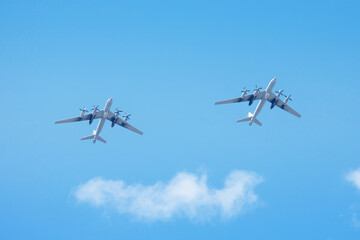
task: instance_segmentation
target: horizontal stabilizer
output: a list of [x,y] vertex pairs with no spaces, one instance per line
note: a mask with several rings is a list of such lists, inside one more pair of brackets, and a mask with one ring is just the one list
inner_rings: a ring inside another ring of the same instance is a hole
[[249,117],[247,118],[242,119],[236,121],[238,122],[247,122],[251,120],[251,117]]
[[262,124],[263,123],[259,122],[255,117],[254,122],[255,123],[260,126],[262,126]]
[[97,139],[102,142],[105,143],[106,143],[106,140],[105,140],[99,136],[98,135]]
[[[89,139],[93,140],[94,144],[95,143],[95,138],[94,140],[95,135],[94,134],[89,136],[81,138],[81,140],[91,140]],[[106,139],[105,141],[102,137],[98,136],[96,139],[97,140],[102,141],[100,142],[106,143]]]
[[254,115],[250,112],[248,113],[248,117],[243,119],[238,120],[237,122],[249,122],[250,127],[252,125],[252,121],[253,122],[258,125],[261,126],[262,126],[262,123],[255,118],[254,119]]
[[94,137],[94,135],[92,135],[85,137],[81,138],[81,140],[87,140],[95,138]]

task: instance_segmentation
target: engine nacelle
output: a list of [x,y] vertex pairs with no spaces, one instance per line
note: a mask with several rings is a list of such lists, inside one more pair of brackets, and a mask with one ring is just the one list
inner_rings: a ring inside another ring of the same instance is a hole
[[92,115],[89,120],[89,125],[91,125],[94,119]]
[[273,109],[277,103],[278,101],[278,99],[274,99],[271,103],[270,109]]
[[291,97],[290,99],[291,95],[287,96],[285,96],[286,98],[284,102],[285,106],[289,100],[292,101]]
[[115,113],[113,118],[111,120],[111,127],[114,127],[117,121],[118,117],[118,113]]
[[252,103],[254,102],[254,96],[252,95],[249,99],[249,106],[253,104]]

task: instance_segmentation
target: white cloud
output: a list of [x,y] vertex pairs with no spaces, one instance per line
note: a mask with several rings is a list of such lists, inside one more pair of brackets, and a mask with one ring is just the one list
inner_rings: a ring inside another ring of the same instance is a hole
[[[360,168],[358,168],[358,169],[350,171],[345,177],[346,180],[351,183],[359,190],[360,190]],[[350,208],[352,212],[352,225],[357,228],[360,228],[360,220],[359,220],[356,212],[358,211],[359,207],[357,204],[353,204]]]
[[357,215],[356,213],[353,213],[352,222],[354,227],[359,228],[360,228],[360,220],[358,220]]
[[253,188],[262,181],[262,177],[253,172],[239,171],[233,171],[226,179],[223,189],[209,188],[206,181],[207,177],[205,173],[200,176],[185,172],[179,173],[167,183],[158,182],[154,185],[146,186],[139,184],[131,185],[127,185],[122,181],[107,180],[100,178],[94,178],[76,188],[75,197],[79,202],[86,203],[96,206],[110,207],[115,209],[122,214],[129,214],[139,219],[146,220],[165,220],[170,219],[176,216],[185,216],[191,219],[202,219],[217,215],[226,218],[232,217],[242,212],[250,207],[254,207],[258,201],[257,195],[253,192]]
[[346,176],[346,180],[350,182],[354,185],[360,190],[360,167],[359,169],[352,171],[349,172]]

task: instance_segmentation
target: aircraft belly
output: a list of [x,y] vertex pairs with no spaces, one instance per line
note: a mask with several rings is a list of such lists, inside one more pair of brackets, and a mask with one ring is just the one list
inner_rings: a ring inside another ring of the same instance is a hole
[[101,118],[101,119],[96,130],[96,134],[95,137],[96,139],[99,135],[103,127],[106,120],[106,118]]
[[258,114],[259,114],[263,107],[266,101],[267,100],[261,99],[257,107],[256,108],[255,112],[254,113],[253,117],[256,118]]

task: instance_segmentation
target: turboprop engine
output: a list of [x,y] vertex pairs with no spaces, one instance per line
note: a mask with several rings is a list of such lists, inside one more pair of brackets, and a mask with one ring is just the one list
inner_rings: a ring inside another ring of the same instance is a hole
[[270,107],[270,109],[273,109],[274,107],[277,103],[281,95],[283,95],[283,90],[278,90],[280,91],[275,91],[277,94],[275,98],[274,98]]
[[249,105],[248,103],[249,106],[253,104],[251,103],[253,103],[255,98],[253,94],[249,99],[248,102],[249,100]]
[[95,106],[95,104],[91,110],[93,110],[93,111],[89,119],[89,125],[91,125],[94,119],[95,115],[98,110],[98,106],[100,105]]
[[252,105],[252,104],[256,98],[257,94],[259,93],[262,88],[257,86],[256,87],[254,90],[254,91],[253,95],[249,98],[249,106]]
[[286,98],[284,102],[286,104],[289,100],[292,101],[291,97],[290,99],[291,95],[288,96],[285,96]]
[[131,114],[126,114],[124,117],[123,115],[124,119],[124,123],[128,121],[129,119],[130,121],[130,118]]
[[89,111],[86,110],[86,109],[85,105],[82,109],[80,107],[79,110],[81,111],[80,116],[82,119],[84,117],[84,113]]
[[247,90],[245,86],[244,88],[245,89],[241,91],[242,93],[241,97],[244,97],[247,93],[248,92],[251,90]]
[[122,111],[117,108],[116,109],[116,110],[114,114],[114,116],[112,120],[111,127],[114,127],[117,121],[119,113],[122,112],[124,111]]

